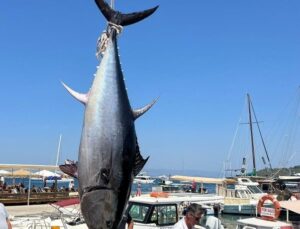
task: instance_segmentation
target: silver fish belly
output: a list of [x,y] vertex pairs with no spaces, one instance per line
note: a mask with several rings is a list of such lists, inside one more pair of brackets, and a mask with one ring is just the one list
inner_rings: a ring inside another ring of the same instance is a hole
[[120,65],[117,49],[116,39],[110,39],[106,52],[98,69],[90,92],[88,101],[86,105],[85,115],[80,147],[78,168],[79,190],[81,198],[81,209],[89,228],[115,228],[121,219],[124,207],[128,198],[133,177],[133,170],[136,154],[136,136],[134,126],[134,117],[129,102]]

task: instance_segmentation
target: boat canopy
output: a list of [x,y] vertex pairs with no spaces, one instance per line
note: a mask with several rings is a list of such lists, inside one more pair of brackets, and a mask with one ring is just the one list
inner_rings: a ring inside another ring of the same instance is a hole
[[300,200],[297,200],[293,201],[281,201],[279,202],[281,207],[286,209],[290,211],[292,211],[296,213],[300,214]]
[[[193,182],[193,181],[198,183],[215,184],[223,184],[223,183],[228,181],[228,179],[218,178],[214,178],[200,177],[184,176],[178,175],[174,175],[173,177],[172,175],[170,179],[173,180],[184,181]],[[234,182],[236,182],[235,180]]]

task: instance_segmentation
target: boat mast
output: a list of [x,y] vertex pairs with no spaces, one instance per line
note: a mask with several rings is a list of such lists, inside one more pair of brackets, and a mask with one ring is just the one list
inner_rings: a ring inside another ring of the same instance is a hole
[[251,101],[250,96],[247,92],[248,105],[249,119],[250,130],[251,144],[252,151],[253,167],[253,175],[256,176],[256,168],[255,151],[254,144],[253,131],[252,118],[251,105]]

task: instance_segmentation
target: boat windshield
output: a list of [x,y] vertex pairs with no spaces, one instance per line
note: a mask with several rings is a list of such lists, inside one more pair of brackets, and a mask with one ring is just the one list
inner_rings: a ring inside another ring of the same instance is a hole
[[135,222],[137,222],[147,224],[154,224],[162,226],[170,225],[174,225],[177,221],[178,220],[177,209],[177,205],[175,204],[167,204],[153,205],[138,203],[130,203],[128,208],[129,212],[130,215]]
[[146,217],[149,209],[149,206],[145,205],[137,204],[132,204],[131,208],[129,209],[129,213],[133,220],[139,222],[145,222]]
[[177,221],[177,213],[176,206],[174,205],[163,205],[159,206],[155,206],[151,215],[151,219],[150,222],[159,225],[172,225],[176,223]]
[[263,192],[259,187],[255,186],[247,186],[249,190],[252,194],[262,194]]
[[247,190],[240,190],[236,191],[235,197],[236,196],[238,198],[249,198],[249,196]]

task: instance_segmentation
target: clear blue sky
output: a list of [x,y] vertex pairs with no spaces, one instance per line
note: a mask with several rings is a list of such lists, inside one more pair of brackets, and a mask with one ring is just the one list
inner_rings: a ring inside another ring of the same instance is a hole
[[[156,13],[142,22],[125,28],[119,39],[121,61],[132,107],[141,107],[160,95],[160,101],[145,115],[136,122],[137,133],[142,154],[150,157],[145,169],[159,168],[184,170],[189,169],[205,171],[220,171],[227,156],[244,103],[246,93],[250,92],[259,119],[264,121],[261,127],[264,134],[270,132],[287,104],[297,96],[297,89],[300,83],[300,1],[264,0],[232,0],[228,1],[204,0],[181,1],[177,0],[116,0],[116,8],[123,12],[132,12],[160,5]],[[95,57],[95,47],[98,36],[106,26],[106,22],[93,0],[42,0],[10,0],[1,2],[0,13],[0,100],[1,104],[0,121],[0,129],[1,163],[55,164],[59,134],[63,134],[61,153],[61,163],[66,158],[77,159],[84,111],[84,107],[72,98],[60,85],[60,79],[77,91],[86,92],[90,87],[98,62]],[[299,145],[288,151],[285,159],[297,151],[296,156],[289,160],[288,165],[300,164]],[[274,166],[279,165],[281,156],[270,150],[275,144],[267,143]],[[234,159],[240,162],[243,155],[238,154]],[[299,141],[299,136],[293,142]]]

